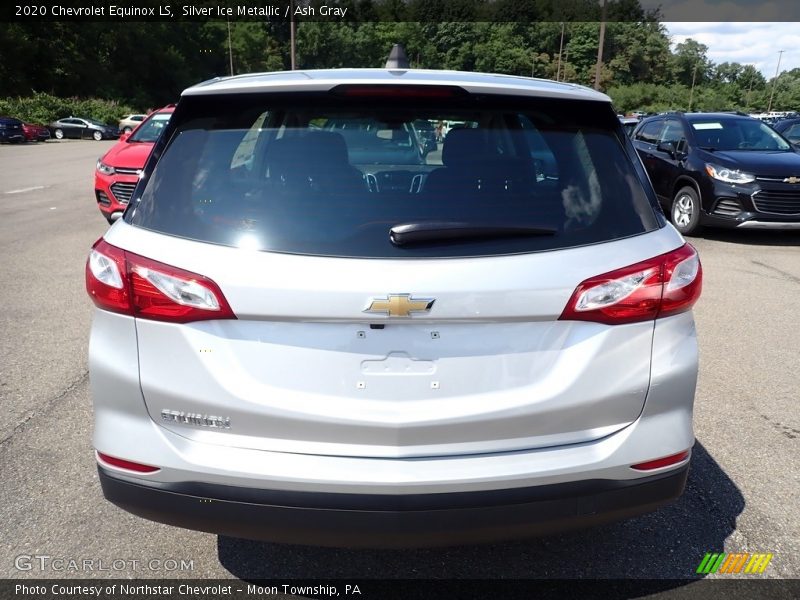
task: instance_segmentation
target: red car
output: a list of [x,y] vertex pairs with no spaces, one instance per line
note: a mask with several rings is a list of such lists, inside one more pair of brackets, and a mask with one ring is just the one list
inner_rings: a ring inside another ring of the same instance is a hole
[[34,142],[39,141],[43,142],[49,140],[51,136],[48,128],[42,125],[27,123],[23,123],[22,127],[24,135],[26,141]]
[[121,216],[129,202],[139,178],[139,174],[161,132],[166,125],[174,109],[173,104],[152,113],[131,133],[121,135],[119,140],[97,163],[95,174],[95,194],[99,209],[108,221],[112,223]]

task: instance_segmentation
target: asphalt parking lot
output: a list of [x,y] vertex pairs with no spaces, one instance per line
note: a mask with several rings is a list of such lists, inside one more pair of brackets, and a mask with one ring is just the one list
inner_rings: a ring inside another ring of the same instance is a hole
[[[404,551],[356,551],[264,544],[175,529],[130,516],[102,499],[91,444],[91,403],[88,387],[87,346],[92,307],[84,291],[84,262],[88,249],[107,227],[94,202],[92,183],[94,163],[114,142],[52,142],[0,147],[0,479],[0,578],[85,577],[395,578],[690,578],[706,552],[769,552],[775,555],[762,577],[799,578],[800,572],[800,325],[796,304],[800,293],[800,232],[710,232],[692,240],[700,252],[705,274],[704,294],[695,311],[701,352],[701,371],[695,414],[696,444],[687,492],[677,503],[651,515],[586,531],[498,545]],[[41,555],[127,565],[107,571],[58,571],[16,558]],[[189,562],[192,568],[173,569],[170,560]]]

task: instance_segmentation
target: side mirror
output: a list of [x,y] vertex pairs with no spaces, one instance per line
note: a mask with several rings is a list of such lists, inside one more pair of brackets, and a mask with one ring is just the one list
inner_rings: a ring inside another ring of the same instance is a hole
[[119,139],[120,141],[124,141],[126,140],[130,137],[131,133],[132,132],[124,132],[120,134]]
[[667,153],[674,157],[675,157],[676,153],[676,148],[673,142],[662,141],[657,144],[657,150],[663,152]]

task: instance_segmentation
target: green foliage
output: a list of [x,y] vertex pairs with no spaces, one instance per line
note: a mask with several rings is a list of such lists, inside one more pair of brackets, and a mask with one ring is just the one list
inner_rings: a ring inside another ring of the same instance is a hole
[[[96,105],[81,107],[106,118],[126,105],[153,108],[176,101],[183,88],[212,77],[251,72],[286,70],[290,68],[290,24],[282,19],[270,21],[151,22],[96,22],[10,23],[0,29],[0,97],[40,98],[39,91],[51,99],[24,106],[40,119],[80,112],[73,100],[56,101],[77,95],[117,100],[119,109]],[[337,0],[337,5],[349,8],[345,21],[297,21],[297,62],[299,68],[382,67],[393,43],[404,43],[412,67],[487,71],[514,75],[550,78],[593,86],[599,37],[600,2],[590,0]],[[706,46],[689,38],[671,50],[669,35],[655,13],[642,10],[639,0],[609,0],[599,87],[611,94],[620,110],[688,109],[690,95],[693,108],[766,110],[775,82],[766,80],[753,66],[736,63],[713,64]],[[800,109],[800,73],[784,72],[774,87],[773,110]],[[19,107],[19,99],[2,101],[1,106]],[[330,0],[309,0],[315,7]]]
[[94,98],[62,98],[44,93],[36,93],[30,96],[0,99],[0,114],[12,116],[26,122],[46,124],[58,119],[71,116],[92,118],[115,126],[122,116],[143,111],[118,102]]
[[708,47],[690,38],[681,43],[677,44],[675,52],[672,58],[672,65],[674,80],[679,83],[690,86],[694,83],[696,85],[703,84],[710,79],[714,65],[707,57]]

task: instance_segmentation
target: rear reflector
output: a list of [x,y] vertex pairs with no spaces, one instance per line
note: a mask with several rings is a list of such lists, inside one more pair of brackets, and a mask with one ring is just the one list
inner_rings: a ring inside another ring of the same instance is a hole
[[103,453],[97,452],[98,461],[106,465],[139,473],[153,473],[159,471],[160,469],[156,467],[141,464],[114,457],[109,456]]
[[653,470],[680,463],[687,459],[689,455],[689,451],[688,450],[672,455],[646,462],[636,464],[631,466],[632,469],[643,471]]
[[219,287],[209,278],[128,252],[111,245],[101,238],[91,250],[86,267],[86,282],[87,292],[98,307],[111,311],[147,319],[183,323],[203,320],[232,319],[236,318]]
[[678,249],[614,271],[590,278],[579,284],[561,315],[559,320],[575,320],[596,322],[613,325],[651,320],[676,314],[690,310],[699,298],[702,288],[702,271],[698,255],[691,245],[685,244]]

